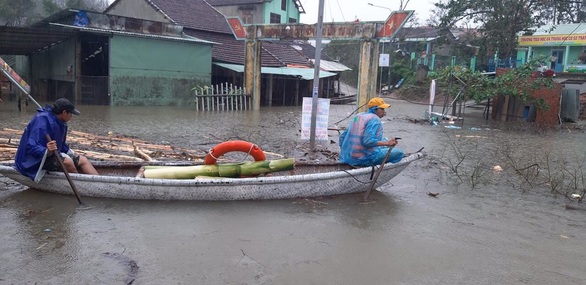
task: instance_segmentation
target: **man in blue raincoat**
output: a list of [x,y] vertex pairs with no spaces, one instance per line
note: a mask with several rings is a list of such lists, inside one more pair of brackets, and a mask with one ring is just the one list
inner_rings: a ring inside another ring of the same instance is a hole
[[356,166],[372,166],[381,164],[388,151],[389,147],[393,147],[387,162],[397,163],[403,158],[404,152],[397,148],[393,148],[397,145],[397,141],[394,137],[390,140],[383,137],[383,128],[381,118],[386,115],[386,109],[390,107],[390,104],[385,103],[382,98],[376,97],[369,101],[368,106],[368,111],[360,113],[353,117],[347,129],[339,136],[339,143],[341,150],[339,159],[341,162]]
[[[81,114],[67,98],[60,98],[51,106],[47,105],[44,109],[37,109],[38,113],[34,116],[25,129],[20,141],[16,154],[15,161],[15,166],[18,171],[36,182],[40,181],[46,171],[63,171],[57,159],[52,153],[58,151],[68,172],[73,173],[78,173],[78,172],[97,175],[98,173],[87,158],[75,154],[66,143],[66,137],[68,128],[67,123],[75,115]],[[52,141],[47,141],[46,134],[51,137]]]

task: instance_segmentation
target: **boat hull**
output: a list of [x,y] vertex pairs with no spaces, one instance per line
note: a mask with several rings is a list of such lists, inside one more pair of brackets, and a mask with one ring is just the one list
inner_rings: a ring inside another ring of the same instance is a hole
[[[126,199],[163,200],[247,200],[282,199],[336,195],[354,193],[365,191],[370,184],[370,180],[373,175],[373,167],[351,168],[319,173],[308,173],[300,174],[287,172],[280,175],[246,178],[220,178],[212,177],[198,178],[191,180],[167,179],[152,179],[138,178],[127,176],[69,174],[81,196]],[[57,172],[47,173],[40,182],[36,183],[21,175],[12,166],[0,165],[0,174],[31,188],[43,191],[64,194],[72,194],[71,188],[64,174]],[[396,164],[387,163],[377,180],[377,187],[389,181],[403,170],[412,162],[425,157],[425,153],[415,153]],[[316,170],[322,167],[315,165],[309,165],[302,168],[312,168]]]

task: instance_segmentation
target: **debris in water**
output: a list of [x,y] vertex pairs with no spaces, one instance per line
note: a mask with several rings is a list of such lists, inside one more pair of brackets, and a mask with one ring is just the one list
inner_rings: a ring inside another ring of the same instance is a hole
[[432,197],[437,198],[437,197],[439,194],[439,192],[434,192],[436,193],[432,192],[429,192],[426,194]]

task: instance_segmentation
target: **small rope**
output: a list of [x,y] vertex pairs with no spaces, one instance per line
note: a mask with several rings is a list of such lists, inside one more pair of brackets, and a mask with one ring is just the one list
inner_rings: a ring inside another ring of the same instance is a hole
[[251,144],[251,146],[247,154],[240,162],[243,162],[247,157],[248,159],[248,155],[249,157],[251,153],[254,148],[255,147],[259,147],[255,144]]
[[352,174],[347,171],[349,170],[341,170],[346,173],[356,181],[363,184],[368,184],[371,182],[369,181],[362,181],[357,178],[357,177]]
[[215,157],[213,154],[213,148],[211,148],[208,153],[211,157],[217,161],[219,158],[220,157]]
[[[247,158],[249,157],[252,151],[255,147],[257,147],[259,146],[255,144],[251,144],[251,146],[247,154],[240,162],[242,162]],[[213,148],[209,150],[208,154],[217,161],[220,158],[213,155]]]

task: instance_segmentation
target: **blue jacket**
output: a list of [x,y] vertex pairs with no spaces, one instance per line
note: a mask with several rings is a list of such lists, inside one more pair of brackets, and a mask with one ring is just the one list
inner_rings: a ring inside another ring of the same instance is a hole
[[46,134],[49,134],[52,139],[56,141],[59,152],[68,153],[70,149],[65,142],[68,128],[66,123],[59,120],[51,111],[51,107],[47,106],[43,109],[37,109],[38,112],[27,125],[21,138],[19,146],[16,153],[15,162],[16,169],[22,174],[37,182],[42,178],[44,172],[41,168],[47,156],[47,143]]
[[[348,127],[339,137],[339,145],[341,149],[339,159],[341,162],[357,166],[371,166],[380,164],[384,159],[389,148],[376,146],[379,141],[387,141],[388,139],[383,137],[383,128],[381,120],[375,113],[375,108],[371,108],[366,112],[358,114],[353,118]],[[403,151],[393,147],[390,158],[386,161],[395,163],[399,162],[403,156]]]

